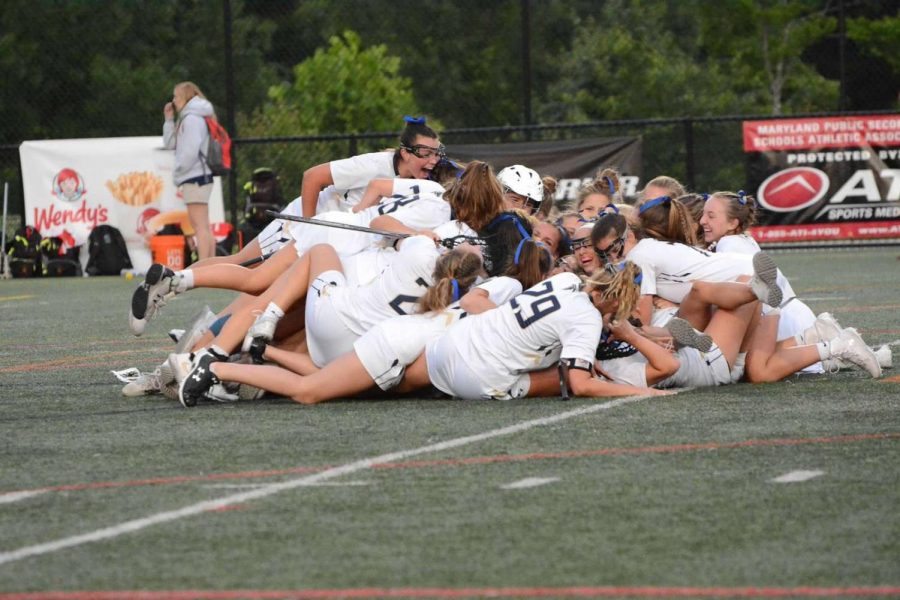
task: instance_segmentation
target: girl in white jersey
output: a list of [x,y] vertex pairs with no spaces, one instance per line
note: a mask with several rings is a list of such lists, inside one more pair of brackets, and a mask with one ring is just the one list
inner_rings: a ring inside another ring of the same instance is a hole
[[[320,368],[352,349],[354,341],[380,321],[414,311],[418,300],[434,282],[434,274],[439,252],[431,238],[426,236],[414,236],[400,241],[398,256],[377,279],[364,286],[348,286],[337,253],[328,245],[315,246],[308,254],[306,280],[305,329],[310,361]],[[210,378],[210,363],[223,360],[238,346],[246,331],[240,315],[233,315],[210,346],[194,354],[189,368],[178,358],[173,366],[181,381],[179,398],[184,406],[193,406],[213,382]],[[267,312],[279,309],[270,303]],[[304,285],[299,279],[295,285]]]
[[[462,248],[440,258],[435,273],[435,283],[419,301],[420,313],[391,318],[378,323],[353,343],[353,350],[335,359],[320,370],[314,370],[296,354],[270,346],[266,347],[264,357],[278,363],[281,367],[214,363],[210,366],[212,371],[220,380],[244,383],[290,397],[299,403],[310,404],[358,393],[376,385],[383,390],[391,389],[401,383],[406,367],[422,353],[428,341],[437,337],[451,325],[468,314],[477,314],[503,303],[522,291],[522,285],[536,283],[550,267],[550,255],[526,234],[520,238],[519,230],[531,230],[528,221],[518,214],[504,213],[513,215],[511,219],[498,220],[491,228],[488,249],[494,246],[494,264],[506,264],[508,276],[495,277],[484,282],[462,297],[483,267],[477,253],[459,254]],[[501,238],[508,240],[507,232],[517,239],[509,264],[505,262],[504,253],[496,251]],[[427,385],[425,380],[407,384],[404,391]]]
[[[609,310],[608,300],[627,286],[633,287],[634,271],[627,269],[615,276],[614,282],[604,290],[589,281],[584,285],[579,277],[571,273],[558,274],[525,291],[497,309],[463,319],[449,329],[445,335],[427,345],[424,358],[409,368],[408,376],[414,377],[423,367],[433,385],[448,394],[465,399],[506,399],[559,392],[559,382],[555,369],[545,369],[558,358],[569,366],[569,385],[574,394],[580,396],[600,396],[660,393],[654,390],[616,384],[594,378],[591,373],[594,356],[602,331],[601,305]],[[619,300],[619,309],[627,313],[631,307]]]

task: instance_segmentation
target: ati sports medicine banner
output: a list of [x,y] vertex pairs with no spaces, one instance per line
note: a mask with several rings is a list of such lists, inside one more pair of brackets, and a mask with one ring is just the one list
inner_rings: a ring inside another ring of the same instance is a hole
[[859,239],[900,238],[900,115],[874,115],[866,116],[810,118],[743,122],[744,151],[748,154],[748,181],[761,206],[760,225],[752,229],[753,236],[761,243]]
[[636,195],[640,181],[641,163],[641,139],[632,137],[622,137],[493,144],[449,145],[449,156],[465,161],[479,159],[490,163],[496,171],[514,164],[521,164],[534,170],[542,176],[552,176],[559,180],[555,200],[560,203],[574,200],[581,185],[592,180],[600,169],[606,167],[616,168],[622,176],[623,193],[626,197]]
[[[143,137],[26,141],[20,147],[26,217],[26,223],[37,228],[43,236],[62,236],[65,231],[72,236],[77,244],[85,244],[90,231],[97,225],[109,224],[119,229],[125,238],[134,269],[142,272],[150,268],[151,258],[148,243],[149,237],[167,223],[183,223],[186,219],[186,208],[172,181],[174,152],[161,148],[161,136]],[[224,221],[221,183],[216,177],[210,204],[210,221],[214,223]]]

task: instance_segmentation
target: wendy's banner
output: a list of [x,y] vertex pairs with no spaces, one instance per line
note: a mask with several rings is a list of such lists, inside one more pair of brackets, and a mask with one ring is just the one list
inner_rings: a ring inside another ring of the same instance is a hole
[[[27,141],[20,146],[26,220],[26,224],[34,226],[44,237],[68,234],[80,245],[85,243],[91,230],[99,224],[109,224],[120,230],[126,242],[131,260],[136,270],[145,271],[151,263],[148,240],[158,228],[154,225],[183,220],[186,208],[172,180],[175,151],[163,150],[161,136]],[[216,223],[224,220],[221,184],[216,177],[209,207],[210,222]]]
[[751,231],[760,243],[785,243],[811,241],[900,238],[900,115],[872,115],[750,121],[743,123],[744,150],[747,155],[748,182],[760,205],[759,225]]

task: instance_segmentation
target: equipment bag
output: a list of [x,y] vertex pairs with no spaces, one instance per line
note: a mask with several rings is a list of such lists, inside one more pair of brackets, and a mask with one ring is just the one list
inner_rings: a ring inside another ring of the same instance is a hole
[[133,268],[124,238],[119,230],[113,226],[104,224],[96,227],[92,230],[88,240],[89,257],[86,269],[87,274],[92,276],[99,275],[120,275],[123,270]]
[[232,161],[231,148],[232,142],[228,133],[216,119],[212,117],[204,117],[206,122],[209,133],[209,140],[204,158],[213,175],[218,176],[224,176],[230,173],[232,166]]
[[64,231],[62,236],[56,237],[45,237],[41,242],[40,246],[43,257],[43,271],[45,276],[57,277],[68,276],[82,276],[82,270],[79,258],[80,246],[74,246],[74,238]]
[[284,203],[278,175],[272,169],[264,167],[254,170],[250,180],[243,186],[247,195],[244,213],[244,221],[250,224],[256,229],[262,229],[274,219],[265,212],[270,210],[279,212]]
[[43,237],[33,226],[24,226],[15,231],[13,238],[7,244],[6,250],[9,269],[13,277],[20,278],[41,276],[43,272],[43,261],[40,246]]

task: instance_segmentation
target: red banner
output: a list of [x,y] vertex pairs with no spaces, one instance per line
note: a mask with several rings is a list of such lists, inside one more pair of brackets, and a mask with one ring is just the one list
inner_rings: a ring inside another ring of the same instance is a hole
[[820,225],[816,224],[804,225],[758,226],[752,228],[751,232],[753,236],[760,244],[767,243],[807,242],[820,241],[834,241],[858,239],[878,239],[900,237],[900,222],[864,222],[862,223],[842,223],[830,225]]
[[900,115],[835,117],[754,121],[743,122],[744,152],[756,152],[814,149],[888,147],[900,146]]
[[747,153],[748,183],[758,202],[760,227],[754,229],[754,234],[760,242],[792,242],[855,239],[900,238],[900,114],[883,115],[845,116],[743,122],[744,149]]

